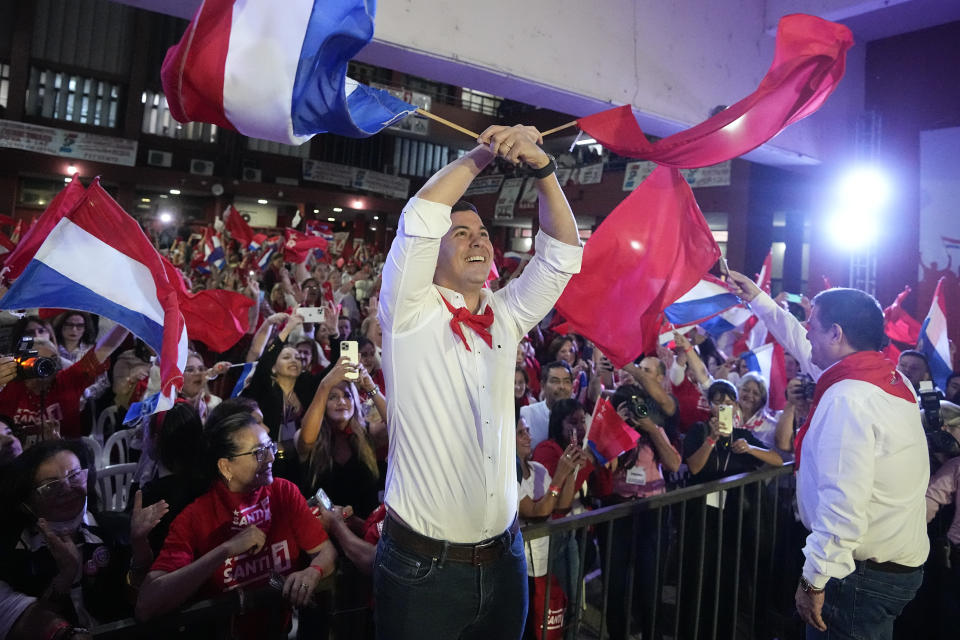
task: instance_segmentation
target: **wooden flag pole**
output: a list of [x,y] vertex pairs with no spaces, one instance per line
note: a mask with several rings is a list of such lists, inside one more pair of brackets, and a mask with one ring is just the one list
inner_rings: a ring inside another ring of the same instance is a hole
[[421,108],[418,108],[416,112],[419,114],[436,121],[469,136],[475,140],[480,136],[476,133],[447,120]]
[[546,136],[557,132],[562,130],[576,126],[578,121],[575,120],[559,126],[545,131],[541,135],[545,137]]

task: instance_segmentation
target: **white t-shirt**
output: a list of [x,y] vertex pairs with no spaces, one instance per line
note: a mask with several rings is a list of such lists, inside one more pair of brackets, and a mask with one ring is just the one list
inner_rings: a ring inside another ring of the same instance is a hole
[[[552,478],[548,471],[541,463],[529,461],[531,472],[529,477],[521,479],[517,498],[522,501],[526,496],[535,501],[541,499],[548,491]],[[546,575],[547,571],[547,563],[549,548],[549,536],[525,541],[525,548],[528,576],[536,577]],[[526,523],[526,519],[520,518],[521,525]]]

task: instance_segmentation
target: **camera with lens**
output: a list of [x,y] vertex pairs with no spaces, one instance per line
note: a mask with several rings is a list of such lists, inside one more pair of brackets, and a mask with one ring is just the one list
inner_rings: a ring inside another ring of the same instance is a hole
[[38,356],[38,351],[33,348],[34,337],[23,337],[13,355],[17,365],[17,379],[23,379],[46,378],[55,375],[58,369],[58,362],[51,358]]
[[648,417],[648,409],[644,398],[636,395],[631,395],[628,400],[628,408],[634,418],[639,419]]
[[810,375],[803,374],[798,377],[802,382],[801,386],[802,388],[803,397],[809,402],[814,399],[816,387],[816,383]]
[[927,432],[939,431],[943,424],[940,411],[941,407],[940,402],[940,394],[934,387],[932,382],[928,380],[920,381],[919,398],[919,404],[924,416],[925,426]]

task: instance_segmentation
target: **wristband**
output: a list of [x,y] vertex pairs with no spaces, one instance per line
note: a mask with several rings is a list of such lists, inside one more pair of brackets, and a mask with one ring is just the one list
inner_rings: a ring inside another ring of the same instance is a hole
[[716,445],[717,440],[712,438],[708,436],[705,441],[710,444],[711,447]]
[[542,179],[547,177],[556,172],[557,168],[555,160],[551,155],[547,154],[548,160],[549,160],[546,166],[532,170],[532,176],[537,179]]
[[561,487],[556,485],[550,485],[549,490],[550,495],[558,496],[561,490]]
[[325,574],[325,573],[322,567],[315,565],[312,564],[308,566],[311,567],[309,568],[316,570],[320,575],[322,578]]
[[369,390],[365,390],[365,391],[370,397],[374,397],[380,394],[379,388],[378,388],[376,384]]

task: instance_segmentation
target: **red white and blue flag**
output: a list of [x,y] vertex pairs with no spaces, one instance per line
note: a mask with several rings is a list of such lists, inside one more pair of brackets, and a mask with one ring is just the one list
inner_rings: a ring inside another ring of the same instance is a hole
[[748,369],[763,376],[767,383],[767,406],[772,410],[780,410],[785,406],[786,377],[783,347],[775,342],[768,342],[750,351],[743,352],[739,357],[743,359]]
[[214,265],[219,269],[223,268],[225,262],[224,258],[225,254],[218,234],[210,227],[206,227],[203,238],[204,262]]
[[952,365],[949,346],[946,305],[943,293],[945,279],[941,277],[937,285],[929,312],[921,327],[918,348],[926,355],[933,380],[939,388],[945,389],[948,378],[952,371]]
[[664,312],[670,322],[677,327],[699,324],[740,304],[740,299],[718,280],[710,275],[706,275],[674,303],[666,307]]
[[180,122],[200,121],[235,130],[247,136],[287,144],[302,144],[315,134],[327,132],[350,137],[367,137],[415,112],[417,108],[392,96],[389,92],[359,84],[346,76],[348,62],[374,37],[375,0],[238,0],[203,0],[180,42],[167,52],[160,75],[171,115]]
[[[168,279],[161,257],[136,222],[100,186],[96,178],[74,207],[66,213],[52,206],[48,211],[51,218],[59,216],[59,220],[49,229],[23,271],[0,301],[0,309],[61,308],[85,311],[106,317],[125,327],[140,338],[158,354],[161,383],[159,392],[143,399],[137,408],[131,407],[128,418],[167,410],[173,406],[183,381],[182,373],[188,353],[187,334],[175,287]],[[37,229],[47,229],[42,216]]]

